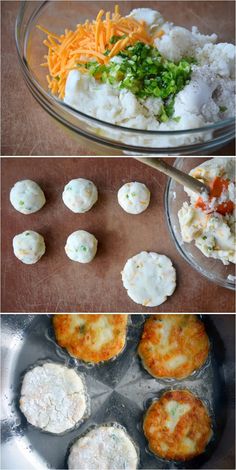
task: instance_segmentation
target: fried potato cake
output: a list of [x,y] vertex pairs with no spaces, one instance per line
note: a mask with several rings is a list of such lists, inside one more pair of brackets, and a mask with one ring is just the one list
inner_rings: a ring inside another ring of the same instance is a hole
[[209,341],[203,322],[195,315],[171,314],[159,314],[152,316],[146,320],[138,349],[138,353],[142,360],[144,368],[153,376],[157,378],[170,378],[181,379],[187,377],[194,371],[200,368],[206,361],[209,351]]
[[148,441],[150,450],[158,456],[165,459],[182,461],[191,459],[204,452],[207,444],[212,437],[211,419],[205,406],[200,399],[195,396],[188,390],[172,390],[164,393],[159,400],[152,403],[145,416],[143,427],[145,435]]
[[53,318],[53,324],[57,343],[62,347],[67,349],[68,353],[72,356],[80,359],[86,362],[96,363],[108,360],[118,355],[124,347],[126,339],[126,334],[128,314],[56,314]]

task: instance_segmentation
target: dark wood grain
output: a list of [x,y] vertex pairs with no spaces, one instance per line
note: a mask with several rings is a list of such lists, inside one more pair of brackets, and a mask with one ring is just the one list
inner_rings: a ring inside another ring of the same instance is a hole
[[[83,139],[76,140],[45,112],[31,95],[25,84],[19,65],[14,40],[14,28],[19,2],[13,1],[1,1],[2,17],[2,138],[1,153],[6,156],[15,155],[53,155],[57,156],[92,155],[101,154],[101,149]],[[203,33],[217,32],[221,41],[232,41],[234,37],[234,1],[192,1],[188,2],[182,1],[151,1],[101,2],[87,1],[85,2],[78,2],[80,14],[92,13],[95,15],[99,7],[112,9],[115,3],[122,3],[122,10],[125,14],[135,7],[149,7],[158,8],[169,21],[174,19],[178,24],[189,27],[196,23]],[[234,155],[234,143],[230,143],[215,154],[220,155]],[[108,155],[113,151],[107,149]]]
[[[163,200],[166,177],[132,158],[2,158],[2,312],[9,312],[155,312],[234,312],[234,293],[208,281],[192,269],[179,255],[169,234],[164,213]],[[135,304],[127,295],[122,285],[120,273],[127,259],[143,250],[154,251],[165,254],[171,258],[177,270],[178,286],[172,297],[158,308],[148,309]],[[71,178],[84,177],[93,180],[99,191],[99,201],[87,214],[73,214],[63,203],[61,197],[64,186]],[[47,202],[43,209],[34,214],[25,216],[14,210],[9,201],[9,192],[15,181],[27,178],[37,181],[45,192]],[[15,258],[12,249],[12,239],[14,235],[28,229],[36,230],[44,236],[47,248],[46,253],[36,265],[25,265]],[[124,212],[117,203],[117,190],[126,181],[142,181],[148,186],[152,194],[150,207],[145,212],[137,216],[133,216]],[[67,236],[72,232],[79,229],[84,229],[93,233],[99,241],[97,257],[89,264],[83,265],[69,260],[64,251]]]

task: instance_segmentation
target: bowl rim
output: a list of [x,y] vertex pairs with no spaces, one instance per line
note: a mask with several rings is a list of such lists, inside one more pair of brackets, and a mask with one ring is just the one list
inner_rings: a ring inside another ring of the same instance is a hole
[[[174,242],[176,248],[179,253],[190,266],[194,269],[200,274],[205,277],[210,281],[223,287],[235,291],[236,289],[236,281],[230,282],[227,278],[223,279],[218,276],[212,275],[212,276],[196,262],[190,259],[180,244],[174,232],[173,227],[171,222],[171,218],[169,210],[169,200],[170,188],[172,180],[171,178],[168,178],[165,189],[164,196],[164,206],[166,219],[168,227],[171,237]],[[179,164],[183,157],[180,157],[175,159],[173,166],[177,168]],[[183,244],[184,247],[184,241]]]
[[[180,136],[199,133],[202,132],[213,131],[235,123],[235,117],[228,118],[217,122],[196,128],[177,130],[172,130],[168,131],[164,130],[159,131],[157,130],[149,130],[133,128],[118,125],[98,119],[92,116],[77,110],[64,102],[44,89],[37,80],[30,67],[26,57],[25,50],[21,51],[19,37],[19,33],[22,16],[27,0],[20,1],[20,4],[15,23],[15,42],[19,61],[25,75],[35,89],[34,91],[39,94],[41,98],[49,102],[51,101],[60,110],[65,111],[69,115],[73,114],[87,120],[100,126],[106,127],[125,133],[131,133],[146,136]],[[32,13],[27,23],[26,30],[28,29],[30,23],[36,18],[39,13],[49,2],[48,0],[44,0]],[[194,144],[180,146],[177,148],[193,148]],[[71,125],[71,123],[64,119],[64,123]],[[212,141],[205,141],[206,146]],[[25,45],[26,35],[24,38],[24,47]],[[170,147],[172,150],[176,147]]]

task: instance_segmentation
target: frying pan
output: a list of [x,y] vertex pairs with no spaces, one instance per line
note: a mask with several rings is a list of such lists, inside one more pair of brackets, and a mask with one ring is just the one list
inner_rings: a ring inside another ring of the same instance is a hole
[[[114,360],[91,367],[69,356],[66,351],[56,345],[50,315],[14,315],[2,314],[1,319],[1,341],[2,385],[1,391],[2,411],[1,423],[2,433],[2,456],[1,469],[27,470],[53,468],[58,469],[67,468],[68,450],[73,441],[92,427],[105,422],[118,422],[125,427],[139,449],[140,453],[139,469],[155,469],[159,468],[172,469],[190,468],[235,469],[234,446],[235,439],[234,416],[234,404],[235,376],[234,371],[235,315],[223,314],[202,315],[211,344],[211,349],[208,361],[199,371],[183,381],[167,381],[154,379],[143,368],[136,352],[146,315],[130,314],[126,346],[123,352]],[[91,403],[90,417],[78,428],[59,436],[43,432],[28,424],[18,406],[22,377],[33,364],[52,360],[75,368],[84,374]],[[158,458],[149,451],[142,429],[143,415],[153,399],[160,396],[166,389],[186,387],[201,398],[208,408],[213,420],[214,436],[203,455],[184,463],[165,461]]]

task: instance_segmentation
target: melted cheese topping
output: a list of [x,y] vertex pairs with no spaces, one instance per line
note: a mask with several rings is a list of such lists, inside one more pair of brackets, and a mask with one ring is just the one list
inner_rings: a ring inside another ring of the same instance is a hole
[[143,427],[145,435],[149,442],[149,446],[152,452],[162,458],[173,460],[188,460],[204,452],[206,446],[212,436],[211,421],[207,411],[203,403],[190,392],[186,390],[177,390],[164,393],[160,399],[151,405],[146,414]]
[[153,377],[174,378],[180,379],[186,377],[203,365],[207,358],[209,350],[209,341],[203,323],[194,315],[158,314],[160,315],[152,315],[145,323],[141,340],[139,344],[138,351],[144,366]]
[[60,315],[54,315],[53,322],[56,339],[59,345],[67,349],[70,355],[88,362],[92,362],[96,363],[110,359],[120,353],[124,347],[126,339],[126,329],[128,316],[125,314],[78,314],[74,315],[66,314]]
[[168,415],[168,417],[166,421],[166,425],[168,429],[172,432],[173,432],[176,426],[180,419],[184,414],[190,410],[190,405],[188,404],[181,404],[174,400],[167,402],[165,409],[166,408]]

